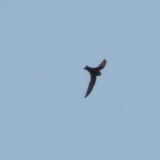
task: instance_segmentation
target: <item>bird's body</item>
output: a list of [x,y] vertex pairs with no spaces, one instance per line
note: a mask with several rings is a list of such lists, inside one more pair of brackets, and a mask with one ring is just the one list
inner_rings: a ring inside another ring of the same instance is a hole
[[100,69],[101,70],[105,67],[106,63],[106,62],[105,58],[100,64],[99,66],[94,68],[87,66],[86,65],[84,69],[88,71],[90,73],[91,79],[85,96],[86,98],[91,92],[94,86],[96,81],[96,77],[101,75]]
[[96,69],[98,68],[94,68],[87,66],[86,65],[85,70],[86,70],[90,72],[92,74],[97,75],[95,76],[100,76],[101,74],[100,70]]

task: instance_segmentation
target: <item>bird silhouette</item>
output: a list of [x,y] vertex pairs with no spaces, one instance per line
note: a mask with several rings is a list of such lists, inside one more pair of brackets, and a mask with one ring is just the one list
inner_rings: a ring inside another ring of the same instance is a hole
[[86,65],[84,69],[88,71],[90,74],[91,79],[90,80],[87,91],[85,97],[86,98],[91,92],[94,86],[96,81],[96,77],[101,75],[100,69],[101,71],[105,66],[107,62],[105,59],[98,65],[100,66],[93,68],[88,66],[87,67]]

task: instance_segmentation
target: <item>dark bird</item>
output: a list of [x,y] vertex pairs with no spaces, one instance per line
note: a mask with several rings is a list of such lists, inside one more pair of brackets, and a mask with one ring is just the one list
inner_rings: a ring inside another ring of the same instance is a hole
[[91,77],[88,88],[86,93],[85,98],[90,94],[94,86],[96,81],[96,77],[101,75],[100,69],[101,71],[105,66],[107,62],[105,59],[99,64],[99,66],[94,68],[87,66],[86,65],[84,69],[88,71],[89,72]]

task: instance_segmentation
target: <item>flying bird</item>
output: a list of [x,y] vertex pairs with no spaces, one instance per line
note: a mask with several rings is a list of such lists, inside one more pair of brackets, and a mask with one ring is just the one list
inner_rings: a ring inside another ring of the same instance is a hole
[[86,65],[84,69],[88,71],[90,74],[91,79],[90,80],[87,91],[85,97],[86,98],[91,92],[94,86],[96,81],[96,77],[101,75],[100,69],[101,71],[105,66],[107,62],[105,59],[98,65],[100,66],[93,68],[88,66],[87,67]]

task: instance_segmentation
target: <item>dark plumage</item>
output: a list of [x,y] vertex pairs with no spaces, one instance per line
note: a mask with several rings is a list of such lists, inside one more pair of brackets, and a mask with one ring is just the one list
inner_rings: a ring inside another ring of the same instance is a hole
[[96,81],[96,77],[101,75],[100,69],[101,71],[105,66],[107,62],[105,59],[100,63],[100,65],[99,66],[94,68],[87,66],[86,65],[84,69],[88,71],[90,73],[91,79],[86,93],[85,98],[90,94],[94,86]]

